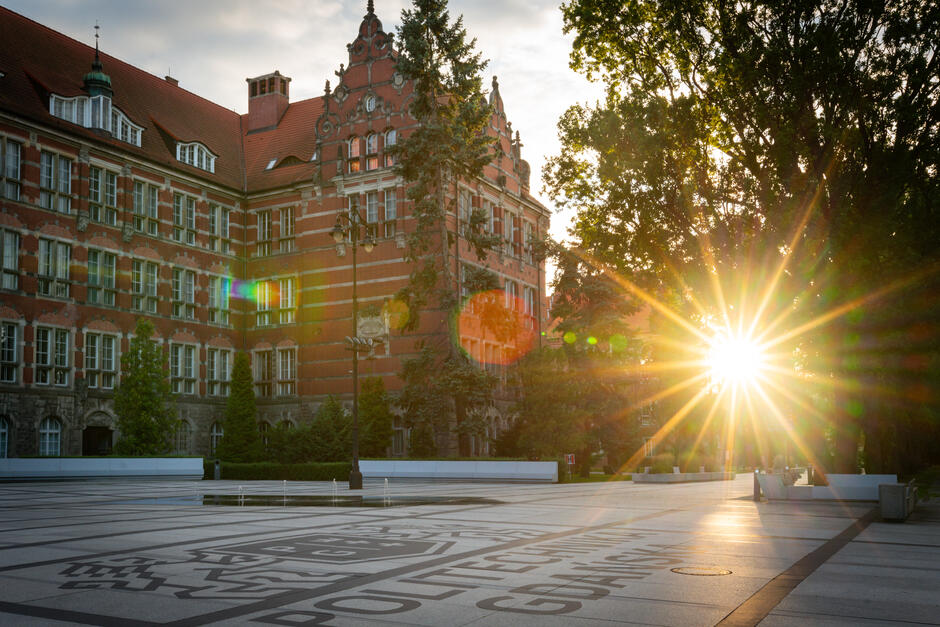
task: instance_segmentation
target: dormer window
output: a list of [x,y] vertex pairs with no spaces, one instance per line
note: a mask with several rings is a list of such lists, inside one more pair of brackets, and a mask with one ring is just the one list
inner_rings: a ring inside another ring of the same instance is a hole
[[273,169],[277,162],[277,158],[275,158],[270,160],[265,169],[265,170],[269,170]]
[[111,99],[108,95],[86,96],[79,96],[67,98],[53,94],[50,97],[50,112],[53,116],[84,127],[98,129],[110,132],[114,138],[136,146],[141,146],[141,135],[144,128],[135,124],[121,111],[112,105]]
[[217,156],[212,153],[202,144],[198,142],[190,143],[177,143],[177,160],[212,173],[215,173],[215,163]]

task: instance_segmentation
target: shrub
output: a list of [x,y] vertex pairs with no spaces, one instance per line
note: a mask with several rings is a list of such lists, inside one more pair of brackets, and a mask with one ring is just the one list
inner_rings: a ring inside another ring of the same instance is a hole
[[[341,481],[347,480],[351,469],[351,462],[302,463],[286,464],[271,462],[243,463],[223,462],[221,464],[221,480],[279,480],[302,481],[330,481],[334,479]],[[214,462],[206,460],[204,464],[205,477],[211,479],[214,475]]]
[[675,456],[670,453],[662,453],[652,457],[652,464],[651,473],[661,474],[664,473],[672,473],[675,465]]

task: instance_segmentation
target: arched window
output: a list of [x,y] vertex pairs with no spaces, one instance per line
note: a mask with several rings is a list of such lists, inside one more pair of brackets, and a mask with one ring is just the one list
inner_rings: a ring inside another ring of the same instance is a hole
[[395,129],[389,129],[385,134],[385,140],[384,144],[385,150],[385,166],[390,167],[394,165],[394,159],[388,150],[390,146],[394,146],[397,142],[397,134]]
[[377,134],[371,132],[366,138],[366,170],[373,170],[379,168],[378,145]]
[[4,416],[0,416],[0,458],[5,458],[9,455],[8,451],[10,431],[11,430],[10,421]]
[[349,173],[360,172],[360,139],[356,135],[347,140],[348,170]]
[[265,421],[260,421],[258,424],[259,433],[263,446],[267,449],[269,442],[269,436],[270,424]]
[[221,424],[216,422],[211,426],[210,437],[210,455],[215,455],[218,446],[224,434],[223,428]]
[[60,456],[61,424],[57,418],[52,417],[46,417],[40,425],[39,436],[39,452],[40,456]]
[[192,427],[187,420],[181,419],[176,422],[174,426],[173,439],[173,452],[177,455],[186,455],[192,453]]

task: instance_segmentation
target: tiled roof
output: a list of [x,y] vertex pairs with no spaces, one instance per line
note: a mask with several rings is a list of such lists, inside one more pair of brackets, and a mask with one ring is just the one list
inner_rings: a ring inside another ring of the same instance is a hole
[[[0,70],[4,75],[0,80],[0,109],[50,127],[140,156],[149,160],[237,190],[244,190],[244,178],[241,119],[238,114],[104,53],[100,55],[104,70],[111,78],[113,89],[113,104],[144,129],[141,148],[54,117],[48,111],[50,92],[68,97],[83,94],[83,76],[90,71],[95,49],[0,6]],[[200,141],[218,156],[215,174],[176,161],[175,140],[184,141]]]
[[[317,163],[310,160],[316,149],[316,136],[313,128],[323,109],[322,96],[290,104],[275,129],[254,131],[244,134],[245,165],[247,174],[247,191],[251,192],[284,186],[303,181],[310,181],[317,169]],[[276,163],[272,169],[266,169],[273,159]]]

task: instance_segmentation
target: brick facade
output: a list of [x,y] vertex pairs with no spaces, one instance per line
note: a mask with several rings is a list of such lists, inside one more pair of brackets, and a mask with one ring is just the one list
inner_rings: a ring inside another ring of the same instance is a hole
[[[351,333],[351,268],[347,246],[334,244],[330,232],[339,214],[354,205],[375,222],[376,249],[358,255],[360,330],[386,339],[371,359],[360,362],[361,376],[382,376],[389,391],[398,389],[401,359],[414,353],[417,339],[448,337],[450,326],[446,315],[423,315],[419,330],[405,335],[395,329],[393,294],[406,284],[411,267],[404,260],[406,237],[413,227],[402,183],[384,147],[415,128],[407,110],[411,85],[395,72],[395,51],[378,18],[369,11],[325,95],[291,104],[288,79],[277,72],[248,80],[249,113],[241,116],[113,58],[97,51],[0,7],[0,237],[4,281],[0,287],[0,320],[6,334],[0,400],[7,456],[38,455],[56,443],[51,426],[58,425],[58,455],[81,455],[104,451],[116,436],[111,392],[138,316],[149,316],[166,351],[185,431],[176,434],[179,453],[209,454],[212,427],[224,413],[225,377],[236,351],[250,351],[259,395],[259,419],[269,424],[306,421],[328,394],[351,398],[350,356],[343,339]],[[547,232],[549,213],[529,193],[529,169],[508,121],[495,78],[489,98],[495,109],[488,132],[499,139],[496,156],[480,179],[461,183],[461,207],[491,210],[493,230],[506,236],[502,249],[479,262],[461,235],[460,209],[449,214],[446,225],[456,240],[450,256],[455,277],[463,263],[489,267],[515,296],[531,337],[538,338],[544,305],[544,266],[532,256],[527,239]],[[484,367],[500,369],[518,349],[515,342],[486,338],[469,311],[462,318],[460,345]],[[95,120],[92,108],[103,93],[113,111],[110,124]],[[506,423],[496,412],[491,435]],[[483,440],[474,444],[475,454],[487,451]],[[390,453],[402,453],[399,441]]]

